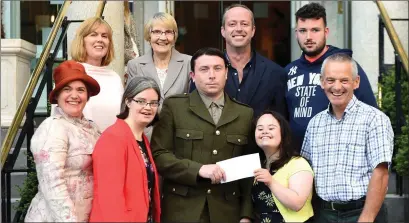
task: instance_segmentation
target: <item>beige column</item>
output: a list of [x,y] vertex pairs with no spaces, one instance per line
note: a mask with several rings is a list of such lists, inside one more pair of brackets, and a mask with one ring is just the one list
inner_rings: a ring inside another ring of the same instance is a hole
[[1,127],[9,127],[16,112],[16,110],[24,92],[31,74],[30,69],[30,64],[32,59],[35,58],[36,52],[36,46],[22,39],[1,39]]
[[[124,16],[123,1],[107,1],[103,14],[104,18],[110,25],[113,30],[113,40],[115,52],[115,58],[112,63],[108,66],[119,74],[122,79],[124,74],[124,24],[123,20]],[[67,18],[70,20],[84,20],[90,17],[95,16],[99,1],[73,1],[67,14]],[[80,24],[81,23],[72,23],[69,28],[67,33],[68,43],[68,52],[70,55],[70,46],[73,39],[76,31]]]

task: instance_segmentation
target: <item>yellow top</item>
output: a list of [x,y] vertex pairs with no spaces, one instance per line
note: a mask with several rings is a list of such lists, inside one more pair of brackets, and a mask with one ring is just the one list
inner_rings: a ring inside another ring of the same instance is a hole
[[[301,157],[296,157],[298,158],[293,158],[286,164],[277,171],[273,176],[276,181],[285,187],[289,188],[289,180],[291,176],[301,171],[306,171],[310,172],[314,175],[313,171],[309,164],[305,159]],[[286,222],[303,222],[307,220],[314,215],[312,206],[311,202],[312,196],[312,189],[303,207],[297,212],[290,209],[286,207],[273,195],[274,200],[280,213],[285,221]]]

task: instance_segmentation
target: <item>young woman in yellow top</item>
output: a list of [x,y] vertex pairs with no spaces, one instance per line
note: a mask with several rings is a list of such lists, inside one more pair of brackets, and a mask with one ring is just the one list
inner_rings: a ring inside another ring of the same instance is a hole
[[280,114],[270,111],[266,111],[256,119],[255,140],[259,148],[261,148],[260,154],[262,158],[263,168],[254,171],[255,179],[252,189],[252,196],[256,220],[255,222],[307,222],[313,215],[313,211],[311,202],[313,183],[313,172],[308,162],[297,153],[291,143],[291,131],[288,123]]

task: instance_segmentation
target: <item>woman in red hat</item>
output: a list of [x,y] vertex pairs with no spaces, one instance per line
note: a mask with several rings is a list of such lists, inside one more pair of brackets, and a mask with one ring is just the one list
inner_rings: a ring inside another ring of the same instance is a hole
[[99,17],[93,17],[85,20],[80,26],[77,31],[74,39],[71,45],[71,53],[72,59],[82,64],[85,68],[87,74],[95,79],[99,84],[101,88],[99,95],[90,99],[84,110],[84,116],[88,119],[93,120],[102,131],[115,122],[116,118],[120,111],[121,98],[124,90],[120,76],[114,71],[108,67],[114,58],[114,51],[112,35],[112,30],[108,23]]
[[52,104],[57,104],[52,116],[43,121],[36,131],[31,141],[31,151],[34,157],[39,185],[38,192],[32,201],[25,218],[25,222],[88,222],[90,213],[93,195],[93,184],[92,153],[96,142],[100,135],[98,128],[93,122],[84,118],[83,110],[90,97],[97,95],[100,91],[100,87],[96,80],[86,74],[84,67],[75,61],[64,61],[54,71],[55,87],[49,95],[49,99]]

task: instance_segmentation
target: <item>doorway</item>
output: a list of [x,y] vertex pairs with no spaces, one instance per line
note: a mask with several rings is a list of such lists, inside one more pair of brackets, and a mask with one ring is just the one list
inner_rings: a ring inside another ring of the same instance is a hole
[[280,65],[284,67],[291,62],[291,28],[290,24],[291,20],[291,1],[275,1],[271,2],[261,1],[240,1],[235,2],[229,1],[175,1],[175,18],[177,22],[179,31],[179,37],[176,44],[176,49],[181,52],[187,54],[192,55],[199,49],[203,47],[214,47],[224,50],[224,40],[220,33],[221,22],[224,11],[229,5],[236,3],[240,3],[250,8],[254,13],[256,28],[256,32],[251,44],[259,53]]

